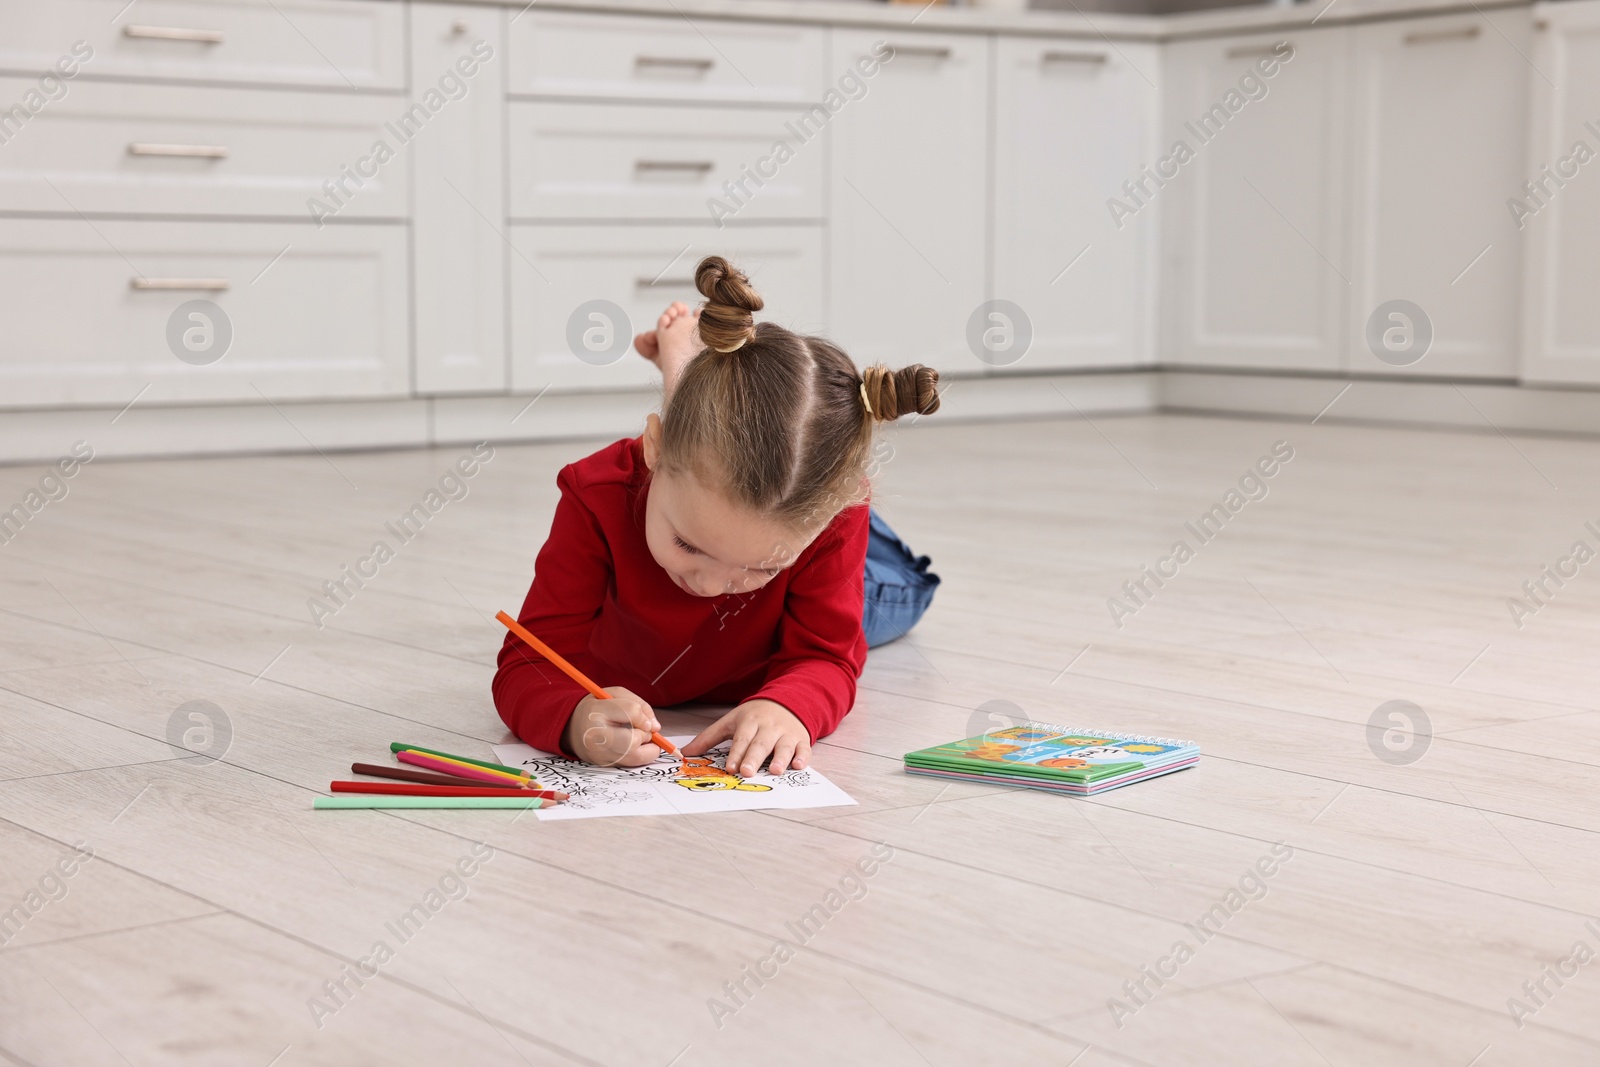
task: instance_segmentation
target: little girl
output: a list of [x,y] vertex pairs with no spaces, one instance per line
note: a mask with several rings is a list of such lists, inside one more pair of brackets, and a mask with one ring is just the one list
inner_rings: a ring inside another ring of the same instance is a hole
[[649,735],[660,727],[652,708],[693,701],[737,705],[683,748],[696,756],[731,738],[727,767],[744,776],[806,767],[812,742],[832,732],[851,707],[868,646],[898,637],[922,614],[938,581],[865,506],[874,423],[938,410],[937,372],[917,364],[895,372],[878,365],[859,374],[850,358],[830,342],[752,318],[764,305],[743,274],[715,255],[698,264],[695,284],[707,301],[698,314],[676,303],[634,345],[664,372],[663,411],[649,416],[643,436],[610,445],[560,471],[561,496],[519,621],[607,690],[614,699],[598,700],[509,635],[500,653],[492,691],[499,714],[517,737],[538,748],[605,765],[644,766],[660,754]]

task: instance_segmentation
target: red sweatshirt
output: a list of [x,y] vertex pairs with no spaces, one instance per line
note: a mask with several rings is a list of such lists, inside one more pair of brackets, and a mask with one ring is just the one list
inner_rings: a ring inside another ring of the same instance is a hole
[[[639,438],[619,441],[561,470],[557,480],[562,492],[519,621],[601,686],[623,686],[658,708],[691,701],[735,704],[757,698],[774,700],[798,716],[814,741],[832,732],[851,707],[867,650],[862,628],[863,573],[870,518],[865,504],[843,510],[792,565],[755,592],[704,598],[682,591],[655,561],[646,544],[643,518],[650,481]],[[492,693],[501,718],[522,741],[545,751],[564,752],[561,739],[572,712],[586,691],[509,634],[499,655]]]

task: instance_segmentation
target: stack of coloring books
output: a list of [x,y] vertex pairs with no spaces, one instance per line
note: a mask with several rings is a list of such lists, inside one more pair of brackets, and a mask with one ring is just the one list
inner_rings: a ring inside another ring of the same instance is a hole
[[1041,723],[1032,722],[905,754],[904,761],[907,773],[938,777],[1002,783],[1086,797],[1196,765],[1201,754],[1195,742],[1104,731],[1085,731]]

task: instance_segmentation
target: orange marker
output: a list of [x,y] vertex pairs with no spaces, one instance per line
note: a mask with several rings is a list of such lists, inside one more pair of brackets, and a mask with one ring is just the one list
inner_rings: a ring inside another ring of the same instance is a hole
[[[552,649],[506,613],[502,611],[497,613],[496,618],[514,634],[569,677],[583,687],[597,699],[612,699],[611,695],[597,685],[563,657]],[[680,755],[676,747],[659,733],[651,732],[651,741],[664,751],[675,756]]]

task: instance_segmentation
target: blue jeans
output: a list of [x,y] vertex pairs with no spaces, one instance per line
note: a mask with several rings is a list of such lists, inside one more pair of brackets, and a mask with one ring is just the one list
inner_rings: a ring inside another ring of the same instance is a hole
[[927,570],[931,560],[927,556],[916,557],[876,511],[872,509],[864,578],[865,598],[863,628],[869,648],[882,645],[908,633],[929,607],[940,578]]

